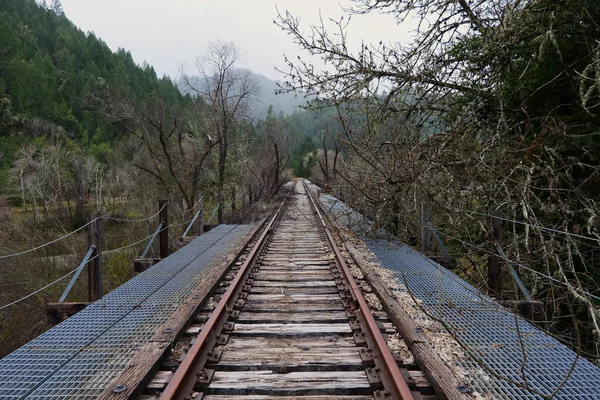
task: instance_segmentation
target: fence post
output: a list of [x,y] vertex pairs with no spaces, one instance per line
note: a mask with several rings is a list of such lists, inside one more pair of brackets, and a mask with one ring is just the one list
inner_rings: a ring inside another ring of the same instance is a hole
[[231,214],[234,214],[236,210],[236,187],[234,186],[232,186],[231,193]]
[[202,235],[204,230],[204,200],[203,196],[202,196],[199,202],[199,213],[196,224],[197,234],[198,235]]
[[217,210],[217,224],[221,224],[223,223],[224,215],[224,210],[225,206],[224,199],[224,189],[220,188],[218,193],[217,196],[217,200],[219,208]]
[[88,265],[88,297],[90,302],[94,302],[102,297],[102,251],[101,247],[102,235],[102,228],[101,219],[98,218],[100,214],[90,214],[90,221],[92,221],[88,227],[88,244],[90,247],[94,244],[95,248],[90,257],[90,261]]
[[421,247],[422,253],[426,255],[431,249],[431,240],[432,234],[429,226],[431,207],[430,203],[422,200],[421,205]]
[[498,252],[498,247],[502,245],[501,241],[502,225],[501,215],[500,211],[491,211],[489,214],[489,219],[488,248],[489,252],[488,261],[488,296],[501,298],[502,286],[501,278],[503,261]]
[[166,200],[159,200],[159,220],[163,223],[163,227],[159,235],[160,249],[160,258],[164,259],[169,255],[168,230],[169,221],[168,218],[168,206]]

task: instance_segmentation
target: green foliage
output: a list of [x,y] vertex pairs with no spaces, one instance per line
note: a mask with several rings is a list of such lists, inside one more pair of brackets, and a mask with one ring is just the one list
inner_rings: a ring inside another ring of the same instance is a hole
[[[110,162],[113,145],[124,137],[125,132],[116,128],[100,113],[95,112],[90,106],[98,94],[99,88],[116,96],[136,100],[159,94],[167,106],[181,100],[182,96],[177,88],[169,78],[158,78],[153,68],[147,65],[137,66],[130,53],[121,49],[115,53],[100,39],[93,34],[85,34],[70,22],[58,8],[45,9],[32,0],[1,0],[0,5],[0,138],[17,137],[27,132],[29,122],[35,120],[48,121],[65,130],[48,130],[65,136],[57,139],[71,139],[76,141],[76,147],[81,147],[100,162]],[[0,166],[5,167],[14,161],[16,152],[27,140],[0,141]],[[94,138],[88,143],[87,137],[94,131]]]
[[316,149],[312,139],[306,135],[304,138],[294,150],[290,159],[290,167],[296,177],[302,177],[306,178],[310,177],[312,170],[316,163]]
[[98,144],[93,144],[88,148],[88,153],[92,156],[99,162],[103,164],[107,164],[111,160],[113,156],[113,150],[108,143],[102,143]]

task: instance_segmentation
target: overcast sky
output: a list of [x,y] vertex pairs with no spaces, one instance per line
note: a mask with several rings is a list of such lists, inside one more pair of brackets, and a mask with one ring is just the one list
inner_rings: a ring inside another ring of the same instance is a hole
[[[137,63],[147,62],[154,67],[159,75],[167,74],[177,78],[180,64],[190,63],[205,51],[208,43],[217,40],[231,40],[240,46],[245,53],[241,66],[272,78],[281,78],[274,68],[284,66],[283,54],[294,57],[301,54],[290,38],[273,23],[278,8],[283,12],[287,9],[307,22],[316,22],[320,10],[323,17],[339,18],[343,13],[343,8],[351,4],[350,0],[331,1],[327,0],[231,0],[225,1],[201,0],[62,0],[63,8],[68,18],[84,31],[92,31],[101,38],[115,51],[120,47],[130,50]],[[349,31],[350,45],[359,47],[362,39],[367,42],[393,42],[410,40],[410,33],[414,26],[398,26],[392,17],[385,15],[354,16]]]

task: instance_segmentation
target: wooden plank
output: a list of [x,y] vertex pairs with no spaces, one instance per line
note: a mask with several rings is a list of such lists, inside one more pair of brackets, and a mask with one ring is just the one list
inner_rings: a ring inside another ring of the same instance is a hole
[[277,256],[282,255],[295,255],[299,254],[304,255],[317,255],[324,256],[328,254],[327,249],[323,246],[316,245],[296,246],[296,248],[289,248],[292,246],[283,244],[279,246],[269,246],[268,250],[271,254],[276,253]]
[[345,312],[341,311],[324,311],[315,313],[313,312],[302,312],[280,313],[266,313],[242,311],[239,316],[235,321],[240,323],[255,322],[265,322],[284,321],[296,323],[299,322],[317,322],[321,323],[325,321],[330,322],[344,322],[348,323],[348,318]]
[[148,385],[146,390],[161,390],[165,388],[168,383],[172,375],[172,371],[157,371],[155,375]]
[[319,270],[306,270],[303,268],[296,269],[289,269],[272,271],[260,269],[257,276],[257,279],[264,279],[263,277],[270,279],[274,277],[283,277],[289,280],[293,280],[297,277],[301,278],[310,277],[316,277],[316,280],[325,279],[330,280],[334,279],[330,270],[331,269]]
[[336,335],[330,335],[328,336],[302,337],[242,337],[230,336],[226,346],[229,351],[237,350],[242,351],[248,347],[268,349],[269,348],[283,348],[309,350],[319,348],[334,348],[338,349],[346,347],[356,349],[357,346],[352,337]]
[[316,294],[340,294],[336,286],[332,285],[329,287],[312,287],[308,286],[302,287],[288,287],[286,288],[274,286],[270,287],[252,287],[252,293],[257,294]]
[[362,389],[373,392],[364,371],[347,371],[342,374],[338,371],[294,372],[278,374],[268,370],[260,371],[216,371],[208,389],[213,392],[219,389],[231,394],[254,393],[259,392],[267,394],[271,392],[289,393],[316,394],[323,391],[330,391],[336,393],[346,393]]
[[226,366],[242,366],[246,368],[251,367],[254,369],[267,369],[271,367],[282,366],[292,369],[300,367],[322,367],[327,366],[339,369],[342,365],[346,369],[350,366],[357,366],[357,369],[362,369],[362,362],[360,356],[360,351],[358,347],[324,348],[313,348],[305,349],[284,347],[278,348],[259,348],[247,347],[241,350],[231,351],[226,348],[219,361],[219,368]]
[[245,311],[297,311],[310,312],[330,310],[331,311],[344,310],[343,304],[339,301],[325,304],[320,303],[294,302],[282,302],[278,304],[275,304],[271,302],[254,302],[243,305],[245,306],[240,310]]
[[[119,375],[117,379],[110,384],[100,396],[99,398],[104,400],[127,399],[138,392],[140,387],[145,386],[145,383],[149,381],[149,376],[154,370],[158,361],[164,356],[167,349],[167,343],[152,342],[146,344],[133,358],[129,364],[133,366],[126,369]],[[111,390],[118,385],[126,385],[125,390],[119,393],[115,393]]]
[[161,258],[137,258],[135,259],[134,260],[134,272],[142,272],[148,269],[152,266],[156,264],[161,261]]
[[262,335],[289,335],[312,336],[326,334],[351,334],[352,331],[348,323],[300,323],[296,324],[276,323],[259,323],[251,324],[235,323],[234,332],[236,334],[251,335],[255,336]]
[[460,392],[456,389],[461,384],[440,358],[426,336],[418,332],[417,325],[394,298],[391,290],[379,275],[361,264],[362,256],[353,245],[346,243],[346,248],[363,273],[373,291],[379,298],[383,307],[401,336],[413,354],[416,362],[427,377],[440,397],[450,400],[465,400],[470,397]]
[[329,258],[324,256],[306,257],[308,256],[302,257],[285,257],[265,256],[264,261],[268,263],[278,263],[283,262],[292,263],[300,265],[305,264],[311,265],[312,264],[320,261],[329,263]]
[[[204,395],[201,400],[274,400],[374,400],[373,396],[359,395],[344,395],[310,396],[295,396],[291,398],[287,396],[253,395]],[[151,400],[149,399],[157,400],[154,396],[147,399],[139,399],[142,400]]]
[[54,302],[46,304],[46,311],[48,315],[50,315],[55,323],[59,323],[80,311],[92,303],[86,302]]
[[261,272],[268,271],[275,271],[273,272],[282,271],[298,270],[309,271],[330,271],[330,267],[329,264],[321,265],[307,265],[285,264],[276,264],[267,266],[261,265],[260,270]]
[[265,261],[261,263],[261,267],[280,267],[280,266],[292,268],[299,268],[311,266],[321,266],[325,267],[330,268],[330,261],[328,260],[297,261],[293,261],[289,259],[280,259],[282,260],[269,261]]
[[342,302],[339,294],[291,294],[258,294],[250,292],[248,296],[248,301],[251,302],[257,301],[278,302],[305,302],[310,303],[314,302],[321,303]]
[[255,279],[252,288],[265,287],[290,288],[294,288],[317,287],[336,287],[334,281],[329,280],[323,281],[322,280],[308,281],[305,280],[301,281],[277,282],[265,280]]
[[331,280],[331,274],[318,274],[314,273],[306,274],[296,274],[295,276],[291,273],[282,274],[278,273],[277,274],[273,273],[260,273],[259,271],[258,279],[262,280],[279,282],[294,281],[302,281],[327,280]]

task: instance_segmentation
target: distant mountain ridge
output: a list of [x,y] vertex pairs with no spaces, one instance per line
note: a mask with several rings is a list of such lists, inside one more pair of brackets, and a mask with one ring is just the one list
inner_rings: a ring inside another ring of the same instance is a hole
[[[299,95],[292,93],[275,94],[279,88],[277,81],[260,74],[258,74],[246,69],[240,69],[250,73],[251,77],[257,81],[260,88],[259,93],[255,96],[257,100],[252,111],[252,116],[262,118],[266,115],[268,107],[273,105],[273,112],[276,114],[282,113],[285,115],[290,115],[295,111],[299,110],[299,106],[306,104],[307,100],[303,95]],[[195,94],[185,83],[181,77],[177,83],[180,91],[185,94]],[[195,77],[196,83],[201,84],[199,78]]]

